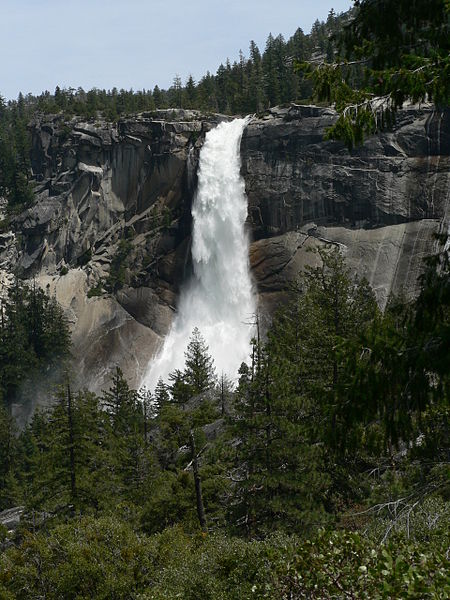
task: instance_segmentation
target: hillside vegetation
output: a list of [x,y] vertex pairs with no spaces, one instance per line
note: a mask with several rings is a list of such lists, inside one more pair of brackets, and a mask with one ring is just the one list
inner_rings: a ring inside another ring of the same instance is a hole
[[[395,298],[381,315],[368,283],[352,279],[337,248],[319,250],[319,267],[306,269],[300,288],[292,290],[290,303],[276,317],[265,342],[255,338],[248,362],[242,364],[237,387],[215,373],[213,360],[197,328],[186,350],[186,369],[174,371],[167,382],[160,380],[154,392],[130,389],[119,368],[113,375],[111,387],[100,396],[87,391],[71,392],[69,371],[55,393],[53,408],[36,412],[30,425],[18,435],[5,408],[0,414],[0,508],[24,506],[18,530],[5,532],[0,574],[4,597],[31,598],[310,598],[444,598],[448,596],[449,468],[448,422],[449,374],[449,264],[446,250],[433,257],[422,279],[422,291],[414,303]],[[3,371],[26,375],[17,370],[21,357],[2,356]],[[20,323],[21,330],[29,336],[34,320]],[[51,334],[64,341],[64,323]]]

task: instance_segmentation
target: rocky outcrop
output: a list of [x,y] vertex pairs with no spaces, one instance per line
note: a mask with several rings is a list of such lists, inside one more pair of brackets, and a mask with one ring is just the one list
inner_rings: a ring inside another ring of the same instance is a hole
[[[168,110],[137,115],[112,125],[101,120],[86,122],[76,117],[67,123],[61,116],[41,117],[32,122],[32,166],[35,179],[35,204],[12,221],[12,229],[20,235],[20,252],[10,264],[10,269],[36,281],[56,297],[65,310],[73,331],[73,350],[80,385],[86,385],[97,391],[107,386],[110,370],[119,364],[133,385],[138,384],[146,365],[159,346],[170,325],[177,301],[178,289],[188,272],[191,223],[190,206],[196,182],[196,167],[200,147],[206,131],[225,118],[219,115],[205,117],[194,111]],[[2,247],[8,240],[4,234],[0,241],[0,262]]]
[[22,515],[24,514],[25,506],[17,506],[0,512],[0,525],[3,526],[8,534],[11,534],[19,527]]
[[264,117],[251,120],[243,137],[241,151],[249,205],[249,217],[255,242],[251,250],[251,261],[262,298],[268,307],[275,305],[286,282],[296,277],[306,261],[311,261],[310,247],[328,242],[339,244],[352,268],[372,284],[382,305],[386,302],[388,295],[403,290],[409,295],[417,292],[417,278],[422,269],[422,259],[434,250],[434,235],[450,221],[450,111],[435,110],[432,106],[407,108],[399,112],[393,130],[370,138],[361,146],[349,151],[343,143],[323,140],[325,131],[334,122],[336,115],[332,109],[294,105],[289,108],[271,110]]
[[0,301],[6,293],[8,288],[12,283],[13,279],[13,275],[11,267],[17,262],[18,250],[16,242],[16,237],[13,231],[9,229],[9,220],[7,214],[7,201],[5,197],[0,197]]
[[[137,258],[144,271],[149,260],[170,254],[190,232],[190,199],[195,183],[195,172],[199,146],[206,130],[213,126],[215,119],[202,120],[201,115],[192,111],[158,111],[153,114],[138,115],[114,125],[103,122],[85,123],[76,118],[67,123],[60,117],[33,122],[33,171],[37,181],[35,204],[16,219],[15,224],[24,239],[19,267],[27,277],[43,270],[90,263],[88,271],[98,278],[104,276],[117,240],[126,234],[135,248],[140,248]],[[165,270],[171,283],[179,281],[179,277],[171,272],[171,267],[180,265],[173,261]]]
[[[226,117],[189,111],[173,110],[136,115],[113,125],[103,121],[63,120],[61,116],[43,117],[32,123],[33,149],[32,167],[36,181],[36,203],[11,222],[11,230],[0,232],[0,275],[7,279],[14,269],[26,277],[33,277],[62,303],[71,324],[79,383],[97,391],[107,386],[110,369],[119,364],[132,384],[137,386],[146,366],[166,334],[176,308],[179,288],[190,272],[191,201],[195,190],[198,155],[206,131]],[[337,116],[332,109],[295,106],[273,109],[249,122],[241,143],[242,169],[249,201],[250,259],[262,310],[269,316],[283,299],[286,287],[315,256],[307,250],[323,243],[339,244],[352,270],[368,278],[383,305],[391,292],[415,293],[423,257],[433,251],[433,235],[449,223],[450,111],[435,111],[432,106],[407,108],[399,113],[393,131],[369,138],[361,147],[349,151],[342,143],[324,140],[324,132]]]

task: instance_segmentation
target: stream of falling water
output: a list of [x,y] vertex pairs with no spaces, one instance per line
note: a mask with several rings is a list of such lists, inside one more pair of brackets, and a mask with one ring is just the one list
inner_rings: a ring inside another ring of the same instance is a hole
[[150,389],[154,388],[159,378],[166,380],[171,370],[184,368],[185,352],[194,327],[198,327],[208,346],[215,363],[217,374],[224,373],[235,379],[240,363],[248,358],[250,340],[252,333],[249,323],[256,310],[249,269],[248,248],[248,239],[245,229],[247,206],[244,182],[240,174],[240,141],[248,119],[236,119],[230,122],[223,122],[206,134],[206,138],[200,153],[197,192],[194,199],[192,210],[193,223],[192,248],[193,276],[181,293],[177,315],[160,352],[150,364],[143,383]]

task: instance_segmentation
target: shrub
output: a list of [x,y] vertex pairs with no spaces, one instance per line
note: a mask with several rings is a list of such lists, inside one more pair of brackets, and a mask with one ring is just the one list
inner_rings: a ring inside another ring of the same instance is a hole
[[88,290],[87,295],[88,298],[102,296],[103,294],[103,287],[101,282],[100,281],[97,285],[92,287]]
[[106,288],[111,292],[115,292],[123,287],[126,281],[127,269],[127,260],[132,248],[132,244],[128,238],[122,238],[119,243],[115,254],[111,261],[110,272],[105,283]]
[[431,544],[419,544],[400,539],[381,546],[372,540],[355,533],[321,531],[314,539],[305,541],[298,545],[294,556],[288,561],[284,560],[273,569],[274,577],[272,583],[257,587],[256,597],[285,599],[292,598],[343,598],[347,597],[358,598],[384,599],[398,598],[437,599],[450,597],[450,586],[447,576],[448,560],[446,556],[445,540]]
[[133,532],[129,526],[114,519],[105,517],[100,519],[86,518],[69,525],[59,525],[47,536],[43,534],[27,535],[19,548],[13,548],[0,558],[0,591],[3,584],[18,600],[44,597],[49,600],[82,598],[101,600],[133,598],[138,589],[142,589],[150,584],[150,555],[146,548],[146,540]]

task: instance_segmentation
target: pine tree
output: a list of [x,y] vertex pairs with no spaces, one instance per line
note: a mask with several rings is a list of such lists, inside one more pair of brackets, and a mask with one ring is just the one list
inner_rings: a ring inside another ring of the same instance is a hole
[[262,60],[260,52],[255,42],[251,40],[250,45],[250,52],[251,66],[249,84],[249,110],[257,113],[262,111],[266,104],[266,100],[264,92],[264,75],[262,65]]
[[4,510],[13,506],[21,500],[20,496],[20,492],[15,471],[16,469],[17,456],[18,452],[15,423],[4,406],[0,394],[0,510]]
[[214,386],[215,380],[215,371],[212,357],[208,353],[208,348],[197,327],[193,330],[185,355],[185,378],[187,383],[191,389],[192,395],[199,394]]
[[[450,380],[448,366],[450,358],[450,337],[449,333],[450,313],[450,264],[448,252],[445,247],[446,239],[445,235],[441,240],[442,245],[439,252],[429,260],[421,279],[421,290],[416,300],[407,302],[404,298],[392,298],[383,314],[344,348],[346,360],[345,371],[353,376],[341,393],[348,401],[342,405],[340,415],[343,420],[343,428],[349,429],[351,423],[364,424],[364,429],[356,432],[362,434],[368,430],[380,430],[382,445],[391,448],[415,442],[423,433],[421,423],[424,415],[434,415],[438,423],[446,412],[450,393]],[[448,445],[445,434],[437,444]]]
[[233,387],[233,383],[231,379],[222,371],[218,384],[218,391],[220,399],[220,409],[222,417],[225,415],[229,407],[230,398],[232,393]]
[[237,447],[236,478],[240,483],[236,486],[232,515],[237,525],[244,528],[249,535],[257,535],[275,529],[291,530],[301,525],[304,530],[313,523],[326,523],[324,499],[330,480],[325,471],[323,451],[320,445],[311,443],[311,413],[308,401],[297,395],[292,385],[290,365],[282,362],[270,346],[261,346],[254,340],[252,368],[241,367],[241,376],[236,394],[234,432],[240,443]]
[[184,104],[186,108],[192,109],[197,107],[197,90],[195,82],[192,75],[189,75],[184,90]]
[[169,90],[170,98],[169,103],[170,101],[171,106],[178,108],[182,108],[183,103],[183,99],[182,88],[183,90],[182,82],[180,77],[177,73],[173,80],[173,85]]
[[169,381],[168,389],[170,390],[171,397],[173,402],[179,405],[183,405],[191,399],[194,394],[192,388],[192,386],[188,383],[186,373],[178,369],[176,369],[170,373],[168,377]]
[[104,415],[96,396],[88,392],[72,393],[69,386],[60,386],[54,406],[46,412],[37,411],[30,425],[21,436],[23,451],[23,475],[27,507],[47,510],[57,514],[98,507],[105,497],[106,482],[111,483],[111,475],[107,476],[104,469],[107,463],[105,452],[105,428]]
[[123,495],[135,497],[140,494],[141,487],[153,462],[146,434],[147,423],[145,414],[137,392],[129,387],[120,368],[116,368],[109,391],[103,391],[102,402],[109,414],[110,432],[108,439],[109,455],[111,462],[111,469],[116,479],[118,491]]
[[202,77],[198,85],[198,92],[199,104],[198,108],[205,110],[218,111],[222,111],[218,98],[217,85],[214,76],[207,70],[206,76]]
[[126,381],[120,368],[116,367],[115,371],[111,379],[111,386],[109,391],[104,391],[102,397],[102,401],[110,416],[113,431],[120,435],[128,429],[129,425],[129,417],[136,414],[137,399],[137,395],[136,391],[131,389]]
[[153,90],[153,97],[155,104],[156,108],[159,109],[165,108],[166,105],[164,96],[162,92],[159,87],[156,84]]
[[149,390],[144,386],[139,390],[138,395],[139,402],[140,402],[142,407],[143,425],[143,431],[144,441],[146,445],[149,443],[149,431],[150,421],[156,417],[158,410],[155,400],[150,390]]
[[301,523],[303,527],[326,521],[335,509],[334,502],[341,495],[348,494],[347,483],[342,481],[340,458],[330,444],[339,407],[339,385],[343,383],[344,363],[338,351],[342,340],[355,337],[378,313],[374,296],[365,282],[352,282],[338,249],[318,249],[319,266],[307,269],[300,287],[294,292],[292,302],[276,317],[265,344],[254,339],[251,367],[242,366],[235,404],[235,435],[240,441],[237,454],[238,478],[242,480],[236,489],[237,521],[245,525],[250,533],[267,531],[273,527],[291,528]]
[[[0,302],[0,389],[3,389],[4,401],[9,405],[16,399],[20,388],[24,392],[24,384],[28,382],[30,386],[42,372],[49,370],[56,373],[56,366],[63,370],[65,362],[69,356],[70,342],[70,334],[67,322],[62,310],[56,302],[35,285],[27,287],[17,279],[9,290],[7,299]],[[47,377],[49,388],[54,381],[55,376]]]
[[280,103],[281,97],[280,82],[279,77],[280,75],[278,70],[279,64],[278,58],[277,45],[273,36],[269,34],[267,41],[262,63],[265,82],[265,94],[268,100],[270,106],[274,106]]
[[159,413],[164,406],[169,402],[170,398],[168,388],[161,377],[160,377],[155,388],[154,393],[154,397],[156,412]]

